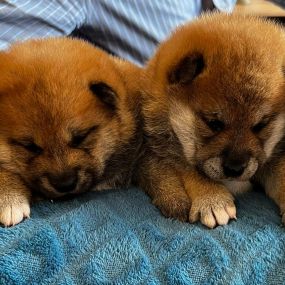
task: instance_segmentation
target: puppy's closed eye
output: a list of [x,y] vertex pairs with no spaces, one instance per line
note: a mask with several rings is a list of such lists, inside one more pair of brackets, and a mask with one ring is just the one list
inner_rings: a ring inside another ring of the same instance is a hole
[[98,126],[93,126],[91,128],[79,131],[73,133],[71,141],[69,142],[69,146],[73,148],[78,148],[86,139],[90,134],[98,129]]
[[213,120],[208,120],[204,122],[207,124],[207,125],[212,131],[218,133],[216,132],[220,132],[224,129],[225,125],[224,122],[220,121],[222,120],[215,119]]
[[260,132],[268,125],[269,121],[262,121],[258,123],[252,127],[252,131],[255,133],[259,133]]
[[268,116],[264,116],[258,123],[254,125],[251,129],[253,133],[257,134],[267,127],[271,121],[275,118],[276,114]]
[[19,140],[11,139],[10,142],[10,144],[22,147],[23,148],[29,152],[35,155],[39,155],[43,153],[43,148],[42,148],[36,144],[35,144],[33,140],[27,139],[29,140],[25,139]]
[[209,115],[204,114],[200,113],[200,117],[202,120],[212,132],[217,133],[218,133],[224,130],[225,126],[225,124],[221,119],[217,118],[217,113],[214,113],[209,116]]

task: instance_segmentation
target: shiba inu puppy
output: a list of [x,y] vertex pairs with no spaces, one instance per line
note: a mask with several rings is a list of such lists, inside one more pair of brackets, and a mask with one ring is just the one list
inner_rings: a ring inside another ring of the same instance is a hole
[[230,219],[236,218],[236,211],[233,194],[244,191],[250,187],[250,181],[256,181],[262,184],[269,196],[273,198],[279,206],[285,223],[285,163],[283,142],[285,119],[284,114],[285,90],[284,86],[285,42],[284,31],[274,23],[259,18],[220,14],[207,14],[193,22],[179,28],[159,47],[155,55],[146,66],[142,87],[145,91],[143,109],[148,150],[142,165],[140,183],[163,213],[167,216],[193,222],[199,220],[208,227],[227,224]]
[[55,198],[70,194],[84,192],[91,189],[99,190],[123,186],[130,184],[133,168],[141,140],[138,128],[138,103],[136,94],[129,95],[131,89],[128,83],[128,73],[134,77],[140,69],[110,56],[83,41],[64,38],[36,40],[17,44],[7,51],[0,53],[0,215],[0,223],[6,226],[16,225],[30,215],[30,203],[33,191],[50,198]]

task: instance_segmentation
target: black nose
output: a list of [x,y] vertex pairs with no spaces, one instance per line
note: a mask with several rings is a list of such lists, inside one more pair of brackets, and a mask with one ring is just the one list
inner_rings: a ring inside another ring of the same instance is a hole
[[246,165],[238,163],[224,163],[223,168],[224,173],[226,177],[234,177],[232,178],[238,177],[242,175],[246,167]]
[[248,165],[249,160],[250,158],[250,154],[248,153],[225,153],[223,161],[223,170],[226,177],[230,177],[235,178],[241,176]]
[[78,175],[77,170],[70,170],[56,175],[52,174],[49,174],[48,177],[50,184],[55,188],[57,192],[64,193],[72,192],[76,188],[78,180]]

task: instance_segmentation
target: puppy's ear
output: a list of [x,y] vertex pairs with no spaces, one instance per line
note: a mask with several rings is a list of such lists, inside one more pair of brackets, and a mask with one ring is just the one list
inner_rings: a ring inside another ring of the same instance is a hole
[[117,101],[117,95],[115,91],[109,86],[105,83],[103,82],[97,82],[95,83],[91,83],[89,86],[90,89],[95,96],[103,103],[109,108],[114,111],[116,109]]
[[199,53],[194,53],[192,54],[187,56],[182,59],[171,71],[168,76],[168,80],[170,84],[180,84],[185,85],[191,83],[203,70],[205,66],[203,55]]

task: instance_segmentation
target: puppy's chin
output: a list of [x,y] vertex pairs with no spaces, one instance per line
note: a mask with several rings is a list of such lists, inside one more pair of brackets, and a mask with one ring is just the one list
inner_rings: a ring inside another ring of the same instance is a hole
[[246,181],[250,180],[257,170],[258,166],[258,162],[255,158],[251,158],[249,161],[248,165],[240,176],[236,177],[229,177],[225,176],[222,165],[222,159],[219,157],[212,157],[214,158],[210,158],[203,163],[202,163],[200,167],[199,167],[206,176],[213,180],[220,181]]

